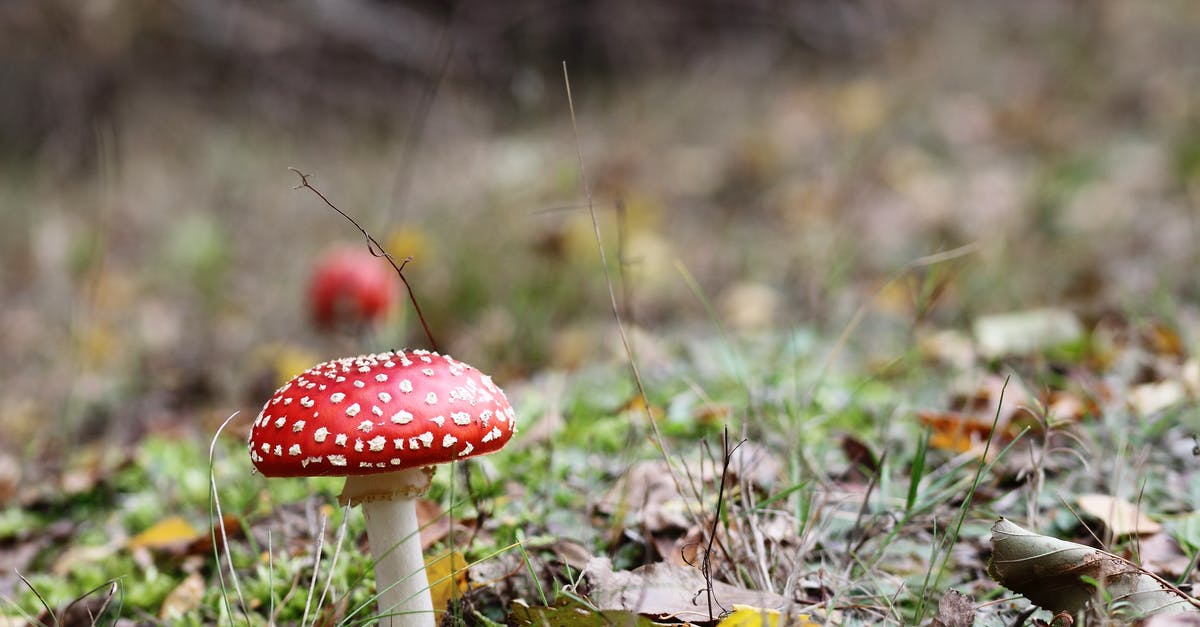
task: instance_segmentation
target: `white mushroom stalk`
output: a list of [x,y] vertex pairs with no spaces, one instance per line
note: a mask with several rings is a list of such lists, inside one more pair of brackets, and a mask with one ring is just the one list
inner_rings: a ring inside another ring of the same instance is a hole
[[428,490],[434,471],[433,467],[406,469],[386,474],[348,477],[339,501],[344,505],[361,505],[365,519],[377,584],[377,604],[381,624],[396,627],[433,627],[436,623],[422,551],[415,501]]
[[486,376],[467,364],[429,351],[391,352],[341,359],[316,365],[278,389],[254,422],[249,441],[250,456],[257,470],[268,476],[346,476],[347,482],[339,500],[344,504],[362,505],[375,568],[380,624],[395,627],[431,627],[439,621],[429,595],[414,501],[428,490],[435,465],[495,451],[503,447],[515,432],[515,413],[501,390]]

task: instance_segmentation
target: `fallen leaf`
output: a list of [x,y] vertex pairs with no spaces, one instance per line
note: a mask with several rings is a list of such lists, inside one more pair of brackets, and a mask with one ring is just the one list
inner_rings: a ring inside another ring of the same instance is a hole
[[200,535],[188,545],[184,553],[188,555],[211,555],[214,549],[223,549],[225,540],[245,537],[245,529],[238,515],[225,513],[220,521],[214,521],[208,533]]
[[713,580],[711,611],[708,601],[704,576],[696,568],[660,563],[649,564],[630,571],[613,571],[610,559],[598,557],[592,560],[584,571],[583,576],[590,590],[589,599],[601,610],[620,610],[633,612],[659,620],[671,619],[690,622],[706,622],[715,620],[722,612],[721,608],[741,604],[770,609],[782,609],[788,601],[780,595],[765,591],[756,591]]
[[645,461],[634,464],[625,475],[620,478],[598,504],[600,511],[613,516],[618,521],[624,521],[626,515],[634,514],[634,523],[653,533],[670,529],[684,530],[690,526],[685,502],[677,490],[666,461]]
[[[732,611],[718,622],[717,627],[777,627],[781,622],[782,615],[780,611],[772,609],[764,609],[746,605],[735,604]],[[792,627],[816,627],[818,623],[813,622],[809,614],[793,614],[785,624]]]
[[1076,341],[1083,336],[1083,326],[1074,313],[1063,309],[1048,308],[985,316],[975,319],[973,327],[974,335],[979,352],[985,357],[992,358],[1008,355],[1022,355]]
[[920,422],[931,429],[930,446],[936,449],[963,453],[976,449],[981,453],[995,425],[996,434],[993,440],[993,450],[997,451],[1015,436],[1015,425],[1027,414],[1028,408],[1034,405],[1033,400],[1021,386],[1016,384],[1005,384],[1005,379],[997,376],[987,376],[973,387],[955,394],[949,404],[948,410],[934,411],[921,411],[916,414]]
[[879,463],[877,457],[868,445],[860,439],[850,434],[843,434],[840,439],[840,447],[850,466],[843,475],[842,480],[851,483],[867,483],[870,477],[877,475],[879,471]]
[[154,549],[166,549],[186,546],[197,540],[200,536],[200,532],[190,525],[186,520],[179,516],[169,516],[128,540],[127,546],[130,550],[143,548]]
[[1101,494],[1086,494],[1078,497],[1077,501],[1081,509],[1088,514],[1100,520],[1113,535],[1119,537],[1133,534],[1146,535],[1157,533],[1162,530],[1161,525],[1148,517],[1135,505],[1124,500]]
[[1031,532],[1001,517],[993,526],[991,540],[993,554],[988,566],[988,574],[1000,584],[1027,597],[1031,601],[1046,610],[1075,612],[1093,600],[1102,603],[1104,598],[1091,583],[1096,582],[1117,606],[1121,614],[1128,618],[1162,614],[1200,612],[1200,603],[1165,581],[1116,555],[1090,547]]
[[562,597],[557,600],[554,606],[529,606],[523,601],[517,598],[511,605],[508,624],[518,627],[541,627],[551,625],[558,627],[610,627],[614,625],[625,627],[653,627],[660,624],[630,612],[609,610],[605,611],[598,611],[568,597]]
[[168,593],[160,608],[159,618],[165,620],[177,618],[198,607],[205,593],[205,581],[198,572],[191,572],[181,583]]
[[1166,533],[1157,533],[1141,539],[1136,544],[1136,557],[1143,568],[1159,574],[1165,578],[1176,581],[1190,567],[1190,557],[1181,549],[1180,544],[1175,538]]
[[1170,380],[1145,383],[1131,387],[1128,397],[1129,406],[1140,416],[1150,416],[1185,401],[1187,397],[1187,391],[1182,381]]
[[420,497],[415,503],[416,507],[422,550],[426,550],[444,538],[450,533],[451,525],[450,519],[437,501]]
[[730,477],[736,480],[744,480],[755,486],[764,489],[768,489],[775,485],[783,475],[783,466],[775,453],[756,443],[748,440],[740,443],[731,453],[729,463]]
[[931,627],[969,627],[975,623],[975,608],[972,599],[968,596],[956,590],[950,589],[944,594],[939,603],[937,614],[931,623]]
[[452,551],[426,560],[426,572],[430,587],[430,593],[435,611],[440,612],[444,611],[451,599],[460,597],[467,589],[468,570],[466,560],[460,552]]

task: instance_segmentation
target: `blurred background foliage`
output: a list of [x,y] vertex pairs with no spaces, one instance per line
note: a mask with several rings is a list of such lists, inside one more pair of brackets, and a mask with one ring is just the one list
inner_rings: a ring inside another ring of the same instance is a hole
[[[706,305],[735,333],[806,327],[835,338],[858,306],[872,304],[857,342],[873,342],[872,327],[916,333],[929,326],[964,326],[976,314],[1064,303],[1091,321],[1121,310],[1195,322],[1200,152],[1200,16],[1191,3],[1045,0],[892,3],[881,0],[634,2],[299,0],[266,3],[31,0],[0,4],[0,356],[0,455],[50,463],[83,441],[133,441],[149,431],[208,433],[235,409],[252,415],[282,375],[338,354],[427,344],[407,309],[366,335],[321,334],[308,322],[304,284],[323,250],[359,241],[357,231],[296,184],[295,167],[399,256],[413,256],[406,270],[443,349],[508,381],[544,370],[619,360],[562,83],[562,61],[570,68],[585,164],[623,311],[650,337],[713,332]],[[917,258],[964,247],[962,257],[933,268],[917,268],[888,283]]]

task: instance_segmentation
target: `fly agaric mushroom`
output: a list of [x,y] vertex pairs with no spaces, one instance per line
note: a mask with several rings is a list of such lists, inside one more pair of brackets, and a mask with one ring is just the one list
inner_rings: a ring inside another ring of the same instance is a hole
[[317,328],[327,330],[343,324],[353,328],[381,320],[397,299],[397,287],[389,267],[380,259],[367,250],[357,247],[341,247],[330,250],[319,259],[310,280],[308,292],[310,315]]
[[415,499],[427,491],[436,465],[500,450],[515,432],[515,415],[502,390],[478,370],[451,357],[424,350],[372,354],[329,361],[314,366],[282,386],[266,404],[254,422],[249,439],[249,454],[256,469],[267,477],[340,476],[348,477],[339,501],[344,505],[362,504],[375,569],[380,615],[391,616],[391,625],[432,626],[435,622],[418,532]]

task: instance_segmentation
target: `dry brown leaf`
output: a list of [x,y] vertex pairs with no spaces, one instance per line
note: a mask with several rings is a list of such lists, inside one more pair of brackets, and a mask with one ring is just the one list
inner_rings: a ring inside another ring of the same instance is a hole
[[646,461],[634,464],[604,497],[598,505],[600,511],[623,520],[626,515],[634,514],[634,519],[650,533],[671,529],[683,530],[690,526],[683,497],[679,495],[666,462],[660,461]]
[[921,423],[931,428],[930,447],[961,453],[977,449],[981,452],[983,445],[988,439],[995,423],[996,434],[993,440],[993,449],[998,451],[1000,447],[1009,442],[1015,435],[1015,423],[1027,413],[1027,408],[1034,405],[1033,400],[1019,385],[1005,384],[1005,379],[997,376],[988,376],[966,392],[956,394],[951,400],[949,409],[945,411],[923,411],[916,414]]
[[1200,612],[1200,602],[1190,597],[1167,582],[1119,556],[1094,548],[1030,532],[1001,517],[992,527],[993,554],[988,567],[988,574],[1000,584],[1027,597],[1031,601],[1046,610],[1075,612],[1093,601],[1104,602],[1105,596],[1101,596],[1090,582],[1096,582],[1114,604],[1109,607],[1131,618],[1151,615]]
[[205,593],[205,583],[203,577],[197,572],[192,572],[166,596],[160,608],[159,618],[165,620],[179,617],[198,607]]
[[1112,534],[1119,537],[1132,534],[1145,535],[1157,533],[1162,530],[1161,525],[1148,517],[1135,505],[1125,500],[1102,494],[1086,494],[1078,497],[1077,501],[1081,509],[1088,514],[1102,521]]
[[589,599],[601,610],[626,610],[658,619],[673,619],[691,622],[706,622],[714,620],[727,608],[737,603],[767,609],[782,609],[788,601],[780,595],[764,591],[754,591],[717,581],[713,581],[712,592],[714,597],[711,616],[708,607],[705,579],[698,569],[659,563],[652,564],[630,571],[613,571],[611,561],[606,558],[595,558],[588,565],[583,574],[589,588]]
[[750,441],[744,441],[739,444],[730,455],[729,471],[732,478],[739,481],[744,480],[757,487],[767,489],[775,485],[783,473],[783,466],[775,454],[765,447]]
[[975,623],[975,608],[972,599],[968,596],[956,590],[950,589],[944,594],[939,603],[937,614],[931,623],[931,627],[969,627]]

